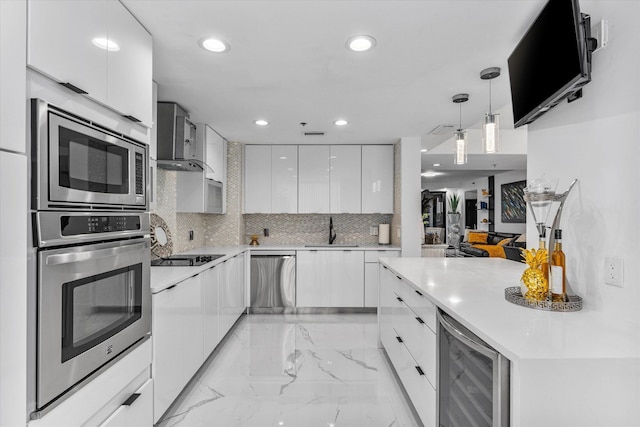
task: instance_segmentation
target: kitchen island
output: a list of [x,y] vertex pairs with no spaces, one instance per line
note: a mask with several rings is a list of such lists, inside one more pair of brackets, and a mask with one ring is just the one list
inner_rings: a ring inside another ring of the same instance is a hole
[[[594,311],[587,298],[582,311],[566,313],[541,311],[515,305],[504,299],[504,288],[517,286],[525,265],[502,259],[456,258],[382,258],[380,262],[381,316],[381,334],[384,326],[385,302],[382,295],[397,287],[396,280],[404,286],[419,292],[432,304],[452,317],[511,361],[510,425],[515,427],[542,426],[640,426],[640,328],[638,324],[620,322],[616,315]],[[424,425],[435,423],[435,403],[429,402],[432,408]],[[432,378],[429,384],[437,390],[437,381]],[[432,348],[431,358],[435,358],[436,348]],[[391,273],[384,276],[385,267]],[[381,340],[388,353],[387,343]]]

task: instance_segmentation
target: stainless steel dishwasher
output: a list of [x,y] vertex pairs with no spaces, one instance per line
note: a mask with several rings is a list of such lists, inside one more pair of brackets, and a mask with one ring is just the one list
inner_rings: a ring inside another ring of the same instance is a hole
[[256,313],[274,313],[285,312],[287,308],[295,308],[296,300],[296,262],[295,251],[289,251],[251,250],[250,284],[250,311]]

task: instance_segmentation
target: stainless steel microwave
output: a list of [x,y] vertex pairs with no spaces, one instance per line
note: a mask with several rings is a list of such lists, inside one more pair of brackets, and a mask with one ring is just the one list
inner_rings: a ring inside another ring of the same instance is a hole
[[40,99],[31,99],[32,181],[32,208],[39,211],[46,210],[77,209],[88,210],[99,209],[148,210],[148,146],[100,125],[58,108]]

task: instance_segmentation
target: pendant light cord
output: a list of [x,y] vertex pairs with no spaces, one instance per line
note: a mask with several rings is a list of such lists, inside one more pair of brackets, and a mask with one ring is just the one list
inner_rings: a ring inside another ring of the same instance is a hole
[[491,107],[492,109],[491,102],[491,79],[489,79],[489,115],[491,115]]

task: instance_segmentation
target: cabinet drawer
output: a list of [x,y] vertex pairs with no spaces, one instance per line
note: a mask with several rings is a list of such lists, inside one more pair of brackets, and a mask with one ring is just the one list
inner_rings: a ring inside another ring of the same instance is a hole
[[398,342],[396,346],[392,346],[392,352],[388,353],[396,371],[410,399],[425,427],[434,427],[436,424],[436,392],[423,373],[424,369],[413,358],[404,344]]
[[427,379],[435,389],[436,379],[436,336],[416,314],[404,304],[404,308],[398,316],[396,330],[400,336],[411,355],[421,367]]
[[151,425],[153,418],[153,396],[152,379],[149,380],[133,394],[127,399],[123,403],[104,423],[100,424],[100,427],[126,427]]
[[387,257],[398,257],[399,251],[395,250],[372,250],[370,251],[365,251],[365,262],[377,262],[378,258]]
[[434,333],[436,332],[436,306],[424,295],[422,291],[417,290],[412,286],[399,279],[394,282],[394,292],[403,299],[407,306],[408,306],[419,316]]

